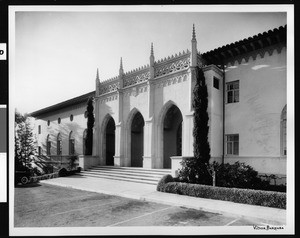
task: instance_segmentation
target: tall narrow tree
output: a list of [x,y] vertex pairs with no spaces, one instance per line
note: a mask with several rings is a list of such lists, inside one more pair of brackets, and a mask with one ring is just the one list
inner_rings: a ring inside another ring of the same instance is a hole
[[91,96],[88,100],[87,105],[87,134],[85,144],[86,148],[85,153],[85,155],[92,155],[93,141],[93,130],[95,119],[94,114],[93,99]]
[[207,111],[208,105],[208,97],[207,86],[205,81],[205,77],[202,69],[198,67],[195,67],[193,72],[195,73],[196,83],[193,92],[194,97],[193,101],[194,115],[194,128],[193,132],[194,142],[193,146],[194,148],[194,157],[183,158],[182,164],[182,169],[179,170],[179,179],[192,183],[211,184],[212,180],[210,173],[208,169],[210,157],[210,148],[208,140],[208,136],[209,128],[208,123],[209,119]]
[[197,66],[195,70],[196,76],[196,84],[193,91],[194,95],[193,105],[194,109],[194,131],[193,129],[194,143],[193,145],[194,149],[194,154],[195,158],[205,164],[208,164],[210,159],[210,148],[208,140],[209,127],[208,125],[209,119],[207,110],[208,106],[208,95],[207,86],[205,81],[205,77],[202,69]]

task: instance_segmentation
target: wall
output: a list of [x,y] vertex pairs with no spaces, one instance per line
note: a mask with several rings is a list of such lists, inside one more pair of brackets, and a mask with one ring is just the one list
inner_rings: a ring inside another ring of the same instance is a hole
[[[46,115],[42,115],[37,118],[35,122],[35,126],[34,130],[37,137],[38,142],[38,146],[41,146],[42,150],[42,154],[46,155],[47,150],[46,145],[47,135],[50,134],[51,146],[51,155],[57,155],[57,147],[56,142],[58,133],[61,133],[62,139],[62,155],[69,155],[69,135],[71,130],[75,139],[75,154],[83,154],[83,133],[87,126],[87,120],[84,116],[84,112],[86,111],[86,105],[84,102],[83,104],[55,111]],[[38,134],[38,126],[41,125],[41,134]],[[61,122],[62,123],[58,124],[58,120],[59,116],[61,118]],[[70,121],[70,115],[73,115],[73,121]],[[50,124],[48,127],[47,122],[50,119]]]
[[[245,58],[239,64],[236,60],[234,65],[228,65],[225,76],[226,82],[240,80],[240,98],[238,103],[234,103],[226,104],[225,123],[225,134],[239,134],[239,156],[230,156],[224,161],[234,161],[244,157],[244,161],[254,165],[259,172],[267,171],[271,173],[275,172],[282,174],[286,174],[285,167],[285,163],[280,162],[281,166],[278,166],[276,158],[280,157],[280,120],[282,110],[286,104],[286,86],[287,82],[286,75],[286,48],[281,48],[279,44],[276,49],[266,49],[270,52],[253,52],[246,63]],[[276,167],[272,166],[276,161]],[[252,57],[256,57],[255,61]]]

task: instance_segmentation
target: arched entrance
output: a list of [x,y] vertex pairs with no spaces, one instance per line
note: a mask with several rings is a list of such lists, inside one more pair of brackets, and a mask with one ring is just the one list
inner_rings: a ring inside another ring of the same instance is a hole
[[182,124],[183,118],[179,108],[177,106],[173,105],[169,107],[169,108],[165,114],[165,116],[163,120],[163,168],[171,168],[171,161],[170,157],[173,156],[178,156],[182,155]]
[[131,166],[134,167],[142,167],[143,165],[143,156],[144,150],[143,146],[144,140],[144,121],[143,117],[140,112],[136,112],[132,120],[131,127],[131,153]]
[[105,142],[106,152],[106,165],[114,165],[115,146],[115,123],[113,118],[111,117],[110,117],[107,123],[105,133],[105,138],[106,144]]

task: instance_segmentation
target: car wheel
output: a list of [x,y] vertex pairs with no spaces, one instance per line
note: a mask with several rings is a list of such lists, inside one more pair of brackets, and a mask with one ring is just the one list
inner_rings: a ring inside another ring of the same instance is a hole
[[27,184],[29,180],[27,180],[29,179],[25,176],[21,178],[21,182],[23,185]]

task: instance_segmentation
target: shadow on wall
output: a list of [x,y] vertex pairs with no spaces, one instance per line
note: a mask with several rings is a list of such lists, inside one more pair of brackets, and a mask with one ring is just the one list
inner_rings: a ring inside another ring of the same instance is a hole
[[[73,122],[63,124],[63,125],[56,128],[52,128],[48,130],[49,140],[51,143],[50,151],[50,155],[58,155],[58,147],[57,149],[58,141],[58,136],[60,133],[61,141],[61,155],[69,155],[69,144],[70,134],[72,131],[72,136],[75,140],[74,146],[75,150],[75,154],[82,154],[83,152],[83,136],[85,128],[84,128],[77,123],[73,121]],[[42,149],[43,153],[41,154],[47,154],[47,137],[46,135],[45,141],[41,143],[42,145]]]

